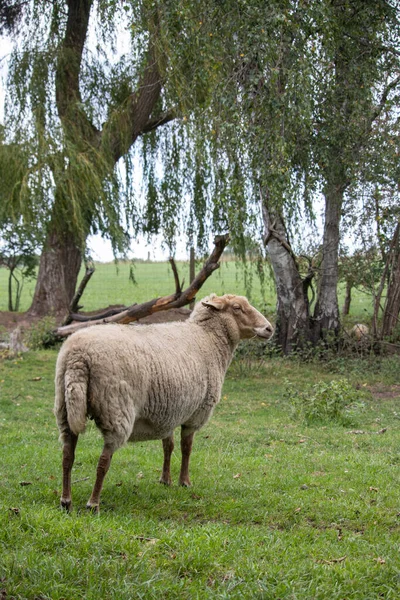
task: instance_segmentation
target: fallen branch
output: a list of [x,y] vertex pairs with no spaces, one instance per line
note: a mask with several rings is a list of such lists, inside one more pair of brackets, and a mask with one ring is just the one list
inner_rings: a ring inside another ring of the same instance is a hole
[[97,313],[92,315],[86,315],[79,313],[72,313],[70,322],[74,321],[83,322],[101,320],[114,315],[119,314],[127,309],[129,307],[123,306],[122,307],[118,307],[107,309],[102,312]]
[[141,304],[134,304],[117,314],[94,320],[83,322],[77,322],[64,326],[58,327],[54,332],[55,336],[65,337],[82,328],[98,324],[114,323],[127,324],[155,313],[173,308],[179,308],[188,304],[193,300],[208,277],[220,266],[219,260],[229,240],[229,234],[217,236],[214,241],[214,249],[201,270],[191,283],[185,290],[181,291],[175,269],[174,274],[176,288],[176,292],[171,295],[157,298]]

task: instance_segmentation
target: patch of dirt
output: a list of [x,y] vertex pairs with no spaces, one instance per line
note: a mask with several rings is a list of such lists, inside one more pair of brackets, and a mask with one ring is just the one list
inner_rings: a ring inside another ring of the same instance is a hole
[[138,323],[156,323],[178,321],[183,321],[187,319],[191,314],[191,310],[187,308],[181,307],[183,308],[174,308],[164,311],[157,312],[153,314],[139,320]]
[[380,400],[388,400],[400,397],[400,384],[387,385],[379,384],[374,385],[366,387],[371,393],[375,399]]
[[25,313],[21,313],[5,311],[0,311],[0,332],[5,329],[8,333],[12,331],[18,327],[24,328],[28,328],[40,319],[36,317],[30,317]]
[[[29,316],[28,313],[23,313],[4,311],[0,311],[0,334],[2,330],[10,332],[19,327],[23,329],[28,329],[33,324],[40,320],[42,318]],[[143,324],[148,323],[155,323],[179,321],[183,321],[187,319],[191,313],[191,309],[184,308],[174,308],[167,310],[158,312],[136,321]],[[92,311],[94,312],[81,313],[87,315],[93,315],[100,311]],[[115,308],[115,306],[113,305],[104,310]]]

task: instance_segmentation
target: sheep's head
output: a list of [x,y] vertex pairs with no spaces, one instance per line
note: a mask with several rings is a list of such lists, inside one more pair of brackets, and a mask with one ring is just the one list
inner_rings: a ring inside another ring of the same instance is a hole
[[265,339],[269,339],[273,333],[273,328],[270,322],[257,310],[251,305],[245,297],[227,294],[223,296],[219,297],[212,293],[210,296],[202,300],[201,304],[212,311],[217,311],[232,323],[232,326],[236,327],[239,335],[239,339],[247,339],[255,337]]

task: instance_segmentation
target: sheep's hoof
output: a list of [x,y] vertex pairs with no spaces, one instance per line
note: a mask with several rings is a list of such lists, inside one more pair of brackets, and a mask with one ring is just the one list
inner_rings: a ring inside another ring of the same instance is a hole
[[182,480],[179,482],[182,487],[191,487],[192,484],[191,484],[190,480]]
[[171,486],[172,484],[172,480],[171,478],[167,479],[164,479],[162,476],[159,481],[159,483],[167,486]]
[[66,511],[67,512],[71,512],[72,510],[72,502],[69,498],[69,500],[62,498],[60,500],[60,508]]
[[86,507],[87,511],[88,511],[94,514],[98,514],[100,513],[100,509],[99,504],[93,504],[87,503]]

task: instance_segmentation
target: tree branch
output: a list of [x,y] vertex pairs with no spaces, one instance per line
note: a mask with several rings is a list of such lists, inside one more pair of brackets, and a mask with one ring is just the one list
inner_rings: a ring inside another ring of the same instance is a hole
[[81,297],[90,279],[95,271],[95,267],[88,267],[87,265],[85,274],[70,304],[69,313],[61,325],[67,325],[72,322],[74,313],[79,310],[78,304]]
[[129,96],[124,106],[117,111],[114,111],[103,127],[102,134],[102,144],[108,147],[115,163],[127,152],[138,136],[150,131],[172,119],[172,113],[166,113],[161,117],[149,118],[153,111],[160,97],[162,86],[162,82],[154,47],[154,40],[150,39],[149,44],[147,64],[144,69],[141,80],[136,91]]
[[65,35],[61,45],[60,55],[57,64],[55,81],[56,85],[56,101],[59,117],[67,131],[74,133],[74,129],[78,129],[78,139],[81,135],[85,141],[99,139],[100,133],[88,117],[82,107],[82,100],[79,85],[79,81],[83,51],[88,31],[90,12],[94,0],[67,0],[68,14]]
[[97,319],[94,321],[75,323],[65,326],[58,327],[54,333],[60,337],[66,337],[79,329],[98,324],[115,323],[126,324],[132,322],[149,315],[172,308],[179,308],[188,304],[192,301],[206,280],[215,270],[219,268],[219,260],[225,248],[229,241],[229,234],[215,237],[213,251],[198,274],[188,288],[181,292],[151,300],[142,304],[135,304],[129,307],[118,314],[105,318]]
[[97,313],[92,315],[88,315],[80,313],[71,313],[72,321],[83,322],[95,321],[102,320],[106,318],[114,315],[119,314],[127,309],[129,307],[123,306],[117,307],[108,309]]
[[400,75],[399,75],[387,85],[382,94],[381,99],[379,103],[375,108],[371,115],[370,120],[370,127],[372,127],[372,124],[381,113],[385,106],[389,94],[391,90],[395,88],[400,82]]
[[176,294],[177,298],[182,293],[182,289],[184,281],[182,281],[182,286],[179,281],[179,277],[177,269],[176,264],[173,258],[170,258],[169,260],[173,273],[175,282]]
[[171,110],[163,113],[157,117],[149,119],[145,126],[141,129],[140,135],[148,133],[161,126],[168,123],[173,120],[177,117],[175,110]]
[[398,242],[400,231],[400,222],[398,222],[392,239],[387,257],[381,277],[380,284],[374,300],[374,308],[372,326],[372,334],[374,338],[378,338],[378,323],[379,311],[382,307],[381,306],[381,299],[384,288],[386,283],[386,279],[392,259],[392,255],[396,246]]

